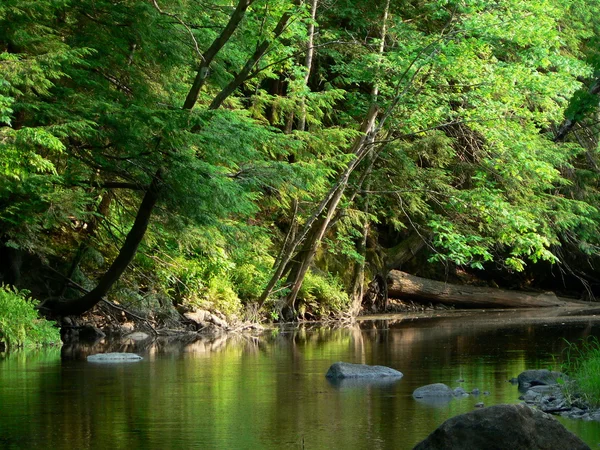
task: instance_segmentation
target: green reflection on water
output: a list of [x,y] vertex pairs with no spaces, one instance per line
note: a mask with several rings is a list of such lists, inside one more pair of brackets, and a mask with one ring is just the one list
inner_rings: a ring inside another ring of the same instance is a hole
[[[321,328],[292,330],[255,339],[237,336],[185,344],[157,342],[143,348],[128,348],[145,356],[143,362],[120,365],[87,364],[84,356],[89,349],[64,349],[62,361],[57,350],[22,353],[0,359],[0,448],[111,449],[263,448],[396,449],[411,448],[447,418],[472,410],[479,400],[488,405],[519,402],[517,389],[506,381],[527,368],[550,368],[560,357],[564,337],[575,339],[585,333],[600,334],[594,325],[575,323],[565,327],[478,323],[477,317],[417,321],[380,321],[342,329]],[[401,381],[389,384],[332,384],[323,377],[331,363],[339,360],[391,366],[405,373]],[[433,407],[413,400],[411,393],[417,387],[434,382],[491,392],[489,396],[468,397]],[[562,421],[594,448],[600,441],[600,423]],[[107,346],[92,351],[123,349],[117,342],[114,349]]]

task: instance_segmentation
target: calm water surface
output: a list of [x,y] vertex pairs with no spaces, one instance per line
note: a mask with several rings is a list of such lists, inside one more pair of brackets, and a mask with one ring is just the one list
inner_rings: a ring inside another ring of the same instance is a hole
[[[232,336],[187,344],[162,342],[151,344],[107,343],[94,347],[73,347],[0,357],[0,448],[17,449],[315,449],[410,449],[449,417],[472,410],[476,402],[483,401],[487,405],[519,402],[517,389],[506,381],[527,368],[549,368],[559,363],[565,337],[572,340],[589,335],[600,336],[600,323],[594,318],[571,319],[567,321],[527,318],[527,313],[456,313],[446,317],[397,317],[387,320],[367,320],[352,328],[311,327],[278,330],[259,338]],[[331,384],[324,376],[331,362],[340,361],[385,365],[401,370],[406,376],[396,383],[370,384]],[[439,405],[420,403],[410,396],[415,388],[434,382],[491,392],[490,396],[471,397]],[[135,351],[145,356],[142,362],[116,365],[86,363],[85,355],[101,351]],[[594,449],[600,444],[600,423],[561,420]]]

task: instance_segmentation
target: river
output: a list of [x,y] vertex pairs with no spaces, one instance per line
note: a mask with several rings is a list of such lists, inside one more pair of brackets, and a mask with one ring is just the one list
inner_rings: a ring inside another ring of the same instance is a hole
[[[566,318],[539,317],[539,312],[458,312],[434,313],[366,318],[353,327],[306,325],[274,329],[262,336],[229,335],[187,343],[161,340],[150,344],[123,341],[16,353],[0,356],[0,448],[15,449],[375,449],[410,449],[449,417],[472,410],[475,404],[519,403],[517,388],[506,381],[526,369],[559,367],[566,339],[572,340],[591,335],[600,336],[600,321],[594,317]],[[330,364],[336,361],[385,365],[403,371],[404,377],[396,383],[332,384],[324,376]],[[469,391],[475,388],[491,393],[435,405],[417,402],[411,395],[415,388],[437,381]],[[86,354],[107,351],[136,351],[145,358],[140,362],[123,364],[96,364],[85,361]],[[560,419],[593,448],[600,446],[600,423]]]

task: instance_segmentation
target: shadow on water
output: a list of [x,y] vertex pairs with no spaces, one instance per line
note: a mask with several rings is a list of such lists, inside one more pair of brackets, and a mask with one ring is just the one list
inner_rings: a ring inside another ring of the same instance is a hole
[[[411,448],[447,418],[472,410],[478,401],[487,405],[518,402],[518,390],[506,381],[527,368],[549,368],[559,365],[566,338],[572,340],[588,335],[600,336],[597,318],[543,318],[527,312],[455,313],[442,317],[413,315],[365,320],[350,328],[309,325],[270,331],[261,336],[225,335],[198,340],[103,341],[93,345],[73,345],[58,349],[16,353],[0,358],[0,448],[128,448],[205,448],[224,449],[247,448],[341,448],[364,449]],[[330,364],[337,361],[385,365],[404,372],[404,378],[391,383],[331,382],[324,377]],[[471,396],[433,404],[415,400],[411,393],[419,386],[436,382],[490,392],[490,396]],[[137,364],[98,365],[85,362],[88,354],[110,351],[133,352],[145,357]],[[596,448],[600,440],[600,424],[568,421],[567,426]]]

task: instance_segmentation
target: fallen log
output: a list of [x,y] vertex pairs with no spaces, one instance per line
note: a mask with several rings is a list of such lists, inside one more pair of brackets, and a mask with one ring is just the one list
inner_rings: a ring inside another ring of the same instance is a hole
[[388,275],[388,295],[393,298],[397,298],[429,303],[440,303],[459,307],[472,308],[478,308],[482,307],[489,308],[521,308],[564,306],[574,303],[580,303],[579,301],[558,297],[552,292],[537,293],[464,285],[456,285],[414,276],[397,270],[391,270]]

